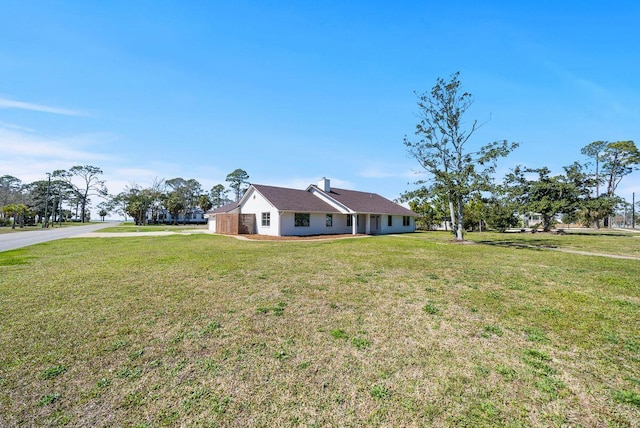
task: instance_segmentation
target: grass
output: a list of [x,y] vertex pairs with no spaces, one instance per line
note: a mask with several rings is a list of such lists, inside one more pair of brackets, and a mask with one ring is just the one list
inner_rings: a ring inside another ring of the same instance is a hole
[[117,226],[108,227],[103,229],[100,229],[99,232],[115,233],[132,232],[162,232],[166,231],[177,232],[199,229],[207,229],[207,225],[181,225],[183,224],[175,225],[151,225],[137,226],[132,223],[124,223]]
[[[0,426],[405,426],[635,426],[640,418],[640,339],[637,316],[640,311],[640,262],[552,252],[514,246],[451,244],[449,234],[424,233],[407,235],[311,242],[250,242],[212,235],[178,235],[148,238],[61,240],[0,254]],[[589,236],[553,236],[555,245],[596,249],[604,246]],[[637,241],[621,235],[612,247],[631,254]],[[470,234],[473,240],[496,241],[506,235]]]
[[[42,227],[42,224],[37,224],[35,225],[26,225],[21,228],[17,225],[14,230],[11,226],[4,226],[0,227],[0,234],[15,233],[30,231],[48,230]],[[63,228],[81,226],[86,225],[91,223],[72,222],[65,222],[51,224],[48,228],[56,228],[54,229]],[[90,222],[95,223],[97,222]]]
[[468,233],[466,238],[478,243],[516,248],[529,247],[544,249],[551,248],[607,254],[623,255],[640,258],[640,233],[628,232],[615,230],[611,231],[606,229],[597,230],[593,229],[586,229],[575,230],[567,229],[564,235],[558,235],[547,233],[509,233],[505,234],[499,233]]

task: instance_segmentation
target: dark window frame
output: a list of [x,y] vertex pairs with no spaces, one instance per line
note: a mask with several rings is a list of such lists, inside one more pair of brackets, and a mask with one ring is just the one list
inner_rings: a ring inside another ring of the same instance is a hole
[[294,213],[294,227],[310,227],[310,213]]

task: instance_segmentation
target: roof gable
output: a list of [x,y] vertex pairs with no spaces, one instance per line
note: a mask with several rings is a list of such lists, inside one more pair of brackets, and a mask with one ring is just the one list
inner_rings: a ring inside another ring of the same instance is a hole
[[238,202],[233,202],[216,208],[207,212],[206,214],[211,214],[228,213],[232,211],[237,208],[238,204]]
[[379,195],[375,193],[349,190],[336,188],[331,188],[330,192],[325,192],[317,186],[313,185],[308,188],[313,188],[317,191],[335,200],[355,212],[361,213],[382,214],[393,215],[416,216],[416,213]]
[[338,213],[339,211],[327,203],[323,201],[309,192],[302,190],[254,184],[252,186],[277,209],[281,211],[315,212]]

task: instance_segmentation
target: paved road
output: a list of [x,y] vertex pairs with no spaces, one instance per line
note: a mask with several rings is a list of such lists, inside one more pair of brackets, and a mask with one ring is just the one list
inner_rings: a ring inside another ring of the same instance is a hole
[[0,234],[0,252],[16,249],[36,244],[53,240],[74,237],[74,236],[102,229],[107,227],[114,226],[114,223],[106,222],[102,223],[94,223],[84,226],[78,226],[47,229],[42,229],[30,231]]

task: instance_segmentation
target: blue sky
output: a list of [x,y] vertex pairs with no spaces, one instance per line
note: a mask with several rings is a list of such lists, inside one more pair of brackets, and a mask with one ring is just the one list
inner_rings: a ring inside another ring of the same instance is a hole
[[[407,155],[402,137],[413,134],[417,120],[416,92],[429,91],[438,77],[447,78],[458,70],[464,87],[476,100],[466,119],[487,122],[473,137],[471,147],[502,139],[519,142],[521,147],[500,163],[500,175],[519,163],[531,167],[547,166],[555,172],[576,160],[584,162],[579,149],[594,140],[633,140],[640,144],[640,54],[640,3],[633,1],[586,2],[576,1],[411,2],[339,1],[314,2],[292,1],[176,2],[162,1],[48,1],[26,2],[0,0],[0,175],[14,175],[26,183],[46,177],[46,172],[87,164],[101,167],[111,194],[133,183],[147,187],[156,178],[196,178],[207,191],[237,167],[246,170],[254,183],[302,188],[326,175],[335,186],[378,193],[393,200],[410,188],[420,166]],[[618,190],[624,198],[640,197],[640,173],[625,178]]]

